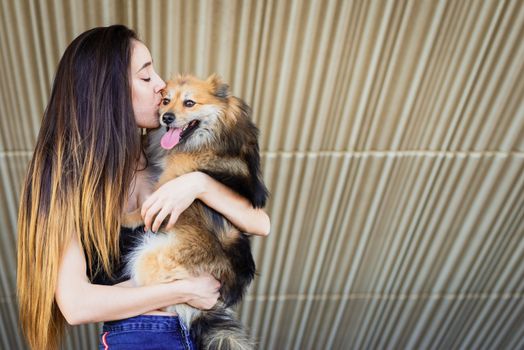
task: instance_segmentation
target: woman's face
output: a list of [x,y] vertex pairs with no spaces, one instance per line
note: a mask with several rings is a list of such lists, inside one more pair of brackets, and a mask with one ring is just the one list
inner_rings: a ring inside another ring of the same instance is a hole
[[135,118],[137,125],[142,128],[154,128],[159,127],[158,109],[162,99],[161,95],[161,91],[166,85],[155,71],[153,67],[151,55],[147,47],[139,41],[133,40],[133,45],[131,59],[131,75],[132,101]]

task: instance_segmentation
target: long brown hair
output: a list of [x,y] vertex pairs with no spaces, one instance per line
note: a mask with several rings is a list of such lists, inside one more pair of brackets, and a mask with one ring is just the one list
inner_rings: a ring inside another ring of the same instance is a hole
[[21,326],[30,346],[34,349],[58,348],[63,334],[65,321],[54,299],[59,263],[64,249],[74,234],[82,244],[89,268],[95,261],[111,276],[111,259],[119,257],[118,245],[120,218],[141,150],[140,139],[132,108],[130,76],[129,71],[133,39],[137,40],[134,32],[123,25],[93,28],[78,36],[67,48],[60,61],[54,81],[50,99],[44,113],[33,156],[23,185],[18,216],[18,248],[17,289]]

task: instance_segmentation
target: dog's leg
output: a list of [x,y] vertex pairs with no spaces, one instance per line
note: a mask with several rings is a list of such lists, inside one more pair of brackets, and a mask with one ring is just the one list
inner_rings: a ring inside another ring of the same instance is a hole
[[175,233],[166,234],[147,232],[142,236],[142,242],[128,255],[127,272],[136,285],[146,285],[167,282],[187,277],[188,273],[180,264],[176,255],[178,244]]
[[166,165],[155,187],[158,188],[165,183],[177,177],[190,172],[198,170],[198,164],[195,159],[194,155],[189,154],[185,153],[176,153],[168,156],[165,163]]

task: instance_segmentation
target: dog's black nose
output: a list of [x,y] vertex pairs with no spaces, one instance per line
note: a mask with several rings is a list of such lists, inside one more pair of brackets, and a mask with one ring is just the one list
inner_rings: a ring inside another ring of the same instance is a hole
[[166,113],[162,116],[162,120],[166,125],[170,125],[173,122],[175,121],[175,115],[172,113]]

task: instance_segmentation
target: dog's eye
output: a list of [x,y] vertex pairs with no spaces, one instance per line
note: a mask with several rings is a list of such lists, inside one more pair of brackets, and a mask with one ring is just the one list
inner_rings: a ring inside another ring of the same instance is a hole
[[193,107],[195,104],[195,102],[191,100],[184,100],[183,105],[186,107]]
[[162,98],[164,99],[162,101],[163,105],[168,105],[170,103],[170,99],[166,98]]

